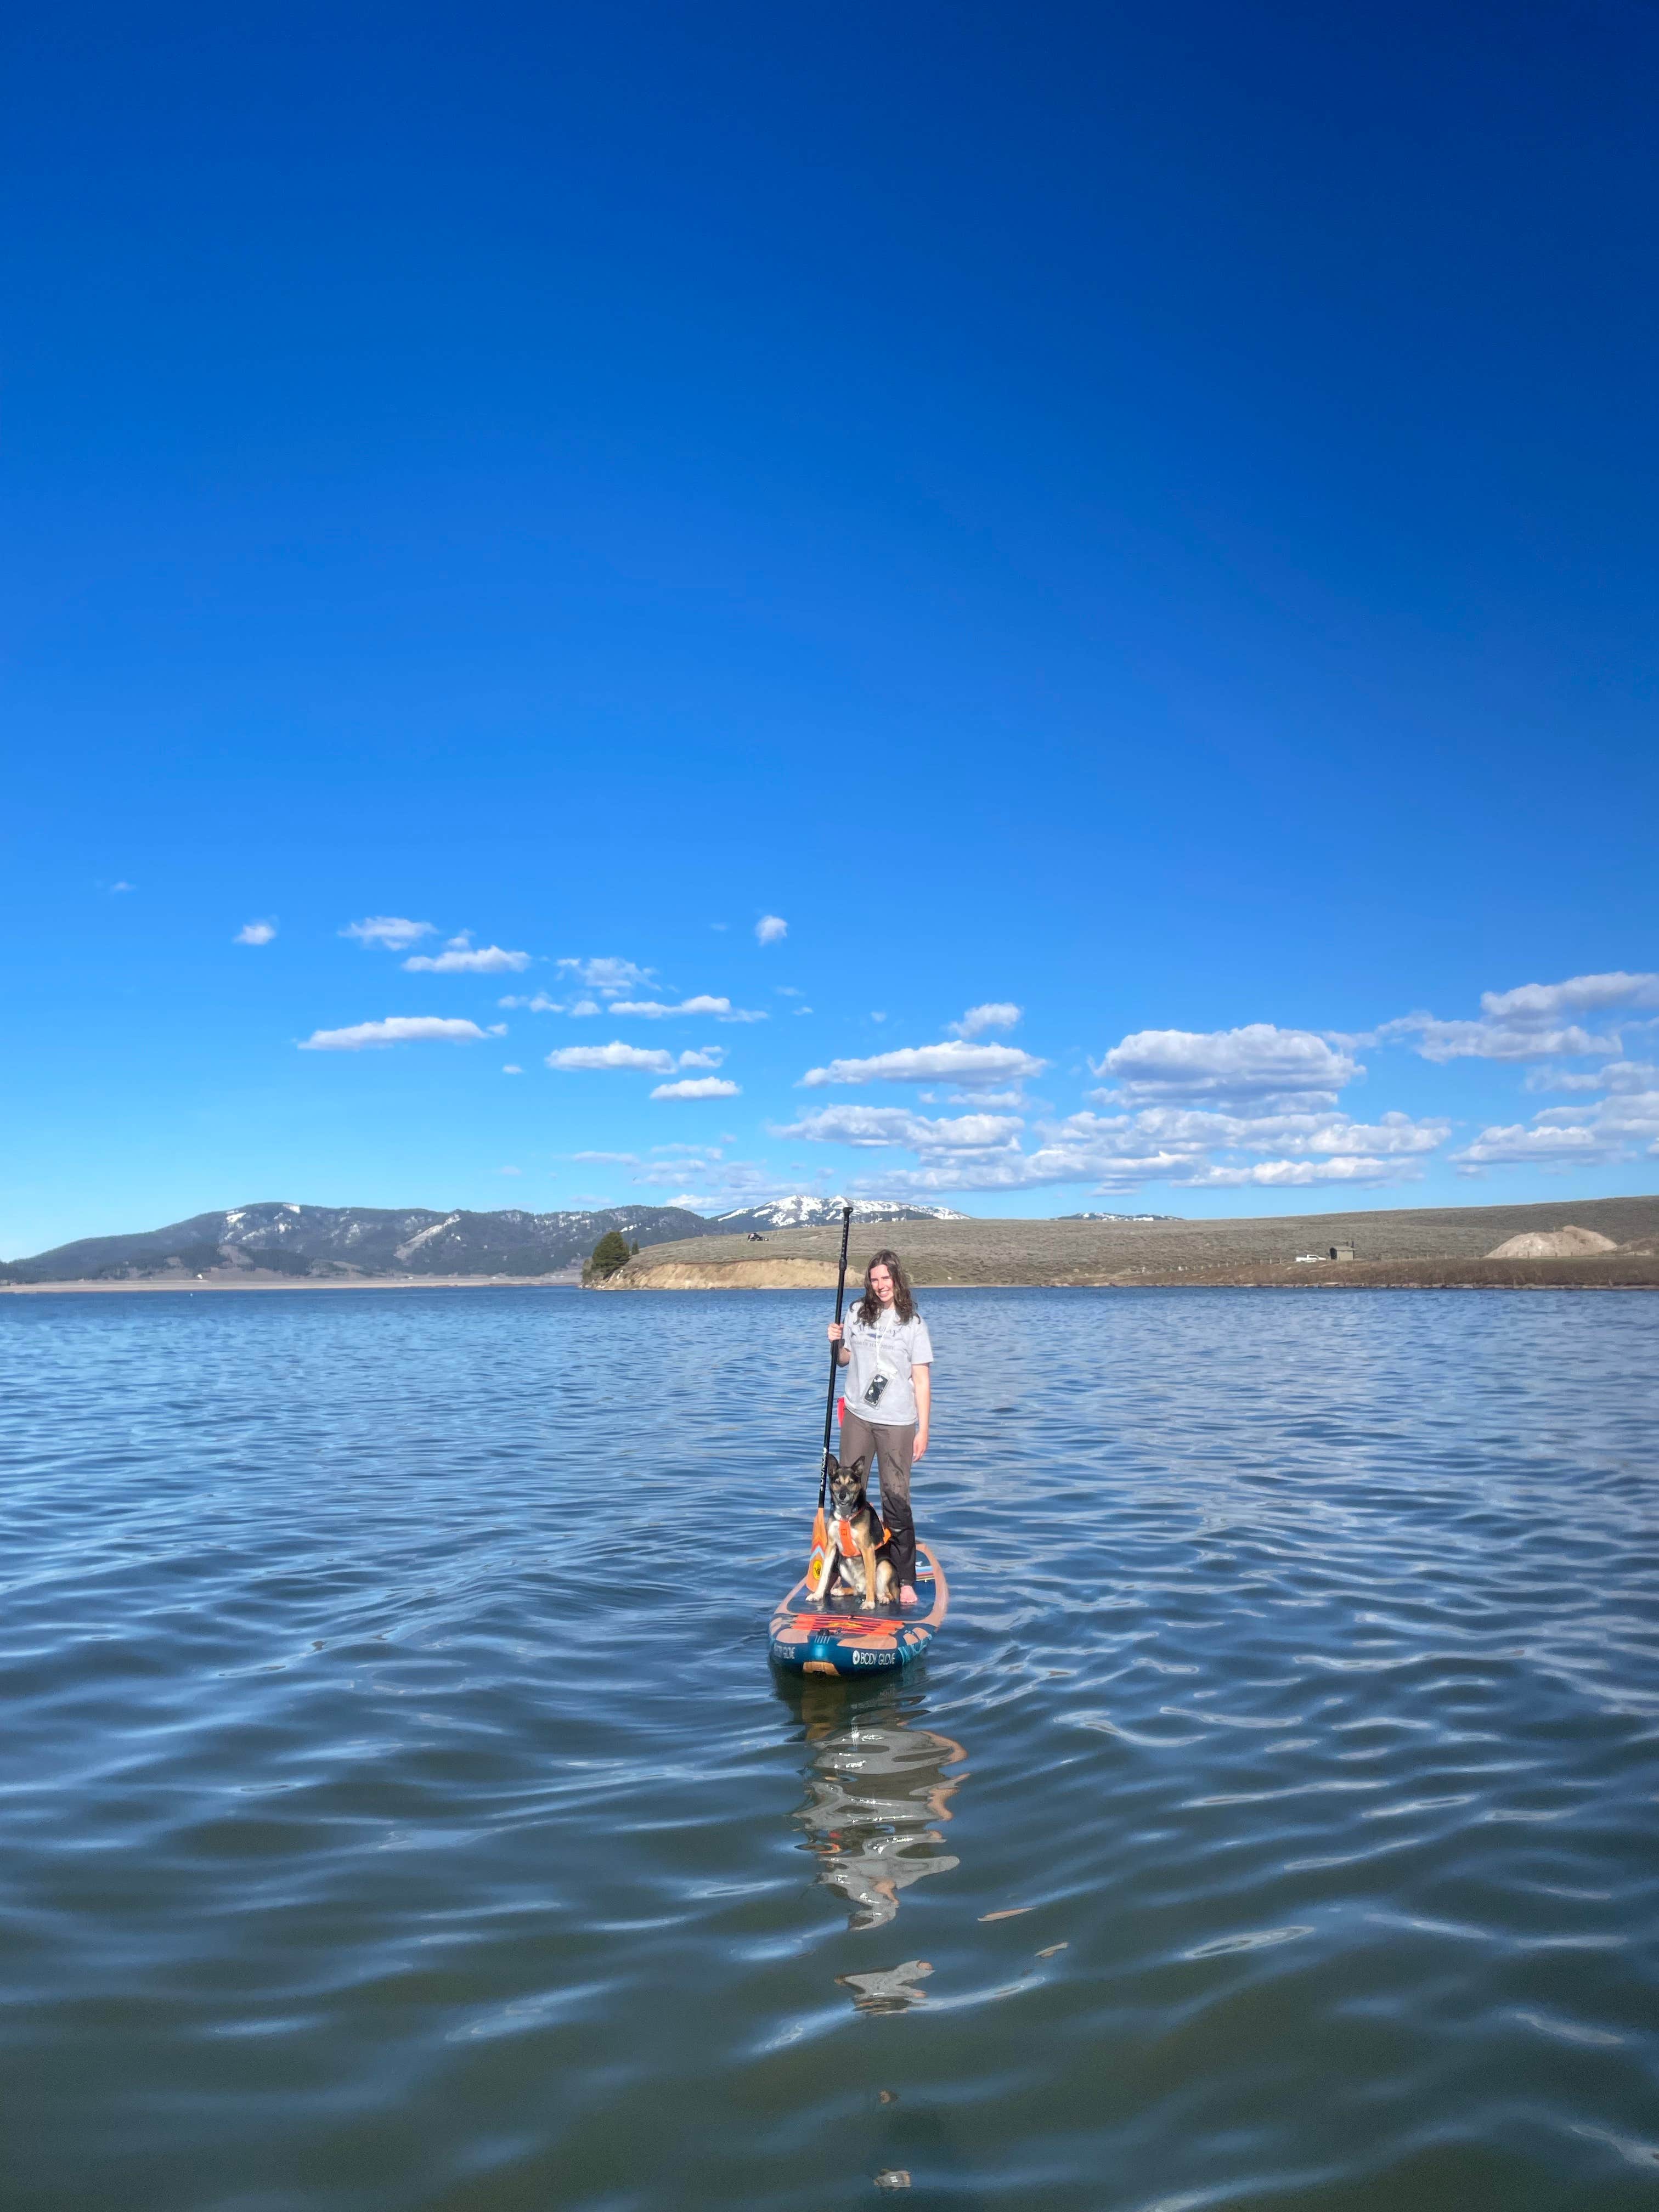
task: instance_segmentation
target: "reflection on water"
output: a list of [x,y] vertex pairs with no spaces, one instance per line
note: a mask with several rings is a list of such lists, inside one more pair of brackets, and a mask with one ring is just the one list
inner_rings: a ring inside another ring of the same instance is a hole
[[908,1961],[895,1968],[836,1976],[837,1985],[849,1988],[854,1992],[854,2002],[858,2010],[872,2013],[896,2012],[926,2002],[926,1994],[915,1985],[934,1971],[930,1962],[919,1960]]
[[[819,1862],[819,1881],[840,1892],[853,1906],[847,1925],[854,1931],[878,1928],[896,1917],[902,1891],[924,1879],[954,1870],[961,1862],[945,1849],[940,1826],[952,1818],[949,1801],[966,1775],[946,1773],[967,1757],[962,1746],[946,1735],[907,1723],[896,1696],[848,1714],[847,1692],[842,1685],[808,1685],[801,1699],[805,1740],[811,1750],[805,1802],[792,1816],[805,1829],[808,1847]],[[901,2002],[921,2002],[914,1992]]]

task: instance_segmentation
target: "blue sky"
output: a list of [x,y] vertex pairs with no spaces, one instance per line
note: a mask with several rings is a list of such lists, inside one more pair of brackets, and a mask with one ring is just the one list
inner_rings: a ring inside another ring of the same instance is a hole
[[540,1208],[684,1196],[714,1207],[796,1188],[915,1194],[980,1212],[1262,1212],[1598,1194],[1659,1188],[1655,692],[1656,180],[1650,154],[1659,21],[1645,7],[873,8],[89,9],[71,4],[14,33],[3,95],[13,193],[4,232],[6,875],[10,897],[0,1252],[255,1200]]

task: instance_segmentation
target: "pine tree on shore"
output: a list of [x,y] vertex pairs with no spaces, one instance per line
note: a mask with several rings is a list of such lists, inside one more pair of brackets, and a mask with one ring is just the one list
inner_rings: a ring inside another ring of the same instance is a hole
[[589,1261],[589,1271],[597,1276],[606,1277],[614,1273],[627,1261],[630,1255],[628,1240],[619,1231],[613,1229],[602,1235],[594,1246]]

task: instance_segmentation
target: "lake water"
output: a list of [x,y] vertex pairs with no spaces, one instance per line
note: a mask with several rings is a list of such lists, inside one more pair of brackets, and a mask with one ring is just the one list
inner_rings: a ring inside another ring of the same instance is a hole
[[929,1659],[897,1682],[786,1685],[768,1671],[766,1615],[803,1564],[825,1367],[821,1297],[407,1292],[20,1297],[0,1302],[9,1535],[0,1580],[0,2069],[6,2207],[67,2212],[668,2212],[864,2204],[902,2172],[917,2204],[1068,2212],[1500,2212],[1659,2206],[1659,1298],[1634,1295],[1295,1292],[933,1292],[938,1425],[915,1496],[954,1585],[951,1618]]

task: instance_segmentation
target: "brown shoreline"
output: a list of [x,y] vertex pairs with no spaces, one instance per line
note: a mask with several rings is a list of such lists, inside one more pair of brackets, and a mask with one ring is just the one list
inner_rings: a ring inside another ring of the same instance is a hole
[[[1611,1266],[1591,1260],[1574,1261],[1336,1264],[1170,1272],[1147,1269],[1097,1275],[1030,1276],[1018,1282],[938,1279],[917,1283],[918,1290],[1078,1289],[1096,1290],[1243,1288],[1297,1291],[1340,1290],[1659,1290],[1659,1264],[1641,1260]],[[589,1286],[598,1290],[670,1294],[690,1291],[735,1291],[750,1294],[779,1290],[834,1290],[836,1274],[833,1267],[817,1273],[796,1268],[763,1279],[759,1267],[745,1276],[738,1264],[700,1271],[683,1264]]]
[[325,1291],[338,1291],[390,1290],[580,1287],[580,1273],[569,1273],[538,1276],[396,1276],[319,1277],[257,1275],[250,1271],[197,1277],[161,1275],[128,1279],[81,1279],[23,1283],[0,1282],[0,1294],[86,1294]]
[[[1238,1288],[1297,1291],[1659,1291],[1659,1267],[1636,1273],[1582,1261],[1366,1266],[1363,1263],[1327,1264],[1318,1271],[1303,1267],[1165,1273],[1148,1270],[1102,1276],[1031,1277],[1019,1282],[975,1281],[931,1283],[918,1288],[982,1291],[1020,1289],[1103,1290]],[[0,1285],[0,1295],[89,1295],[444,1290],[448,1291],[584,1287],[574,1274],[541,1277],[394,1277],[338,1279],[300,1278],[102,1280],[91,1279]],[[667,1293],[696,1290],[738,1291],[749,1293],[835,1287],[833,1268],[823,1279],[779,1280],[742,1279],[722,1271],[718,1279],[689,1280],[692,1270],[676,1268],[677,1280],[598,1284],[586,1287]]]

